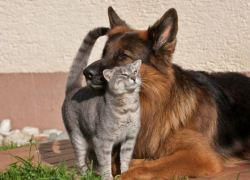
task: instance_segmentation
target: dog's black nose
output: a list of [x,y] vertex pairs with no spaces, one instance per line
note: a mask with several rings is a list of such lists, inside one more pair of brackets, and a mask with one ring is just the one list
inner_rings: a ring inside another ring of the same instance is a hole
[[97,61],[91,64],[83,70],[83,73],[87,80],[88,79],[90,80],[94,77],[100,76],[100,71],[101,73],[100,68],[100,61],[101,60]]
[[83,73],[86,78],[91,79],[94,75],[95,74],[93,70],[91,69],[86,68],[86,69],[83,70]]
[[83,70],[83,72],[84,76],[89,79],[90,79],[94,76],[98,75],[98,71],[97,73],[96,69],[89,67]]

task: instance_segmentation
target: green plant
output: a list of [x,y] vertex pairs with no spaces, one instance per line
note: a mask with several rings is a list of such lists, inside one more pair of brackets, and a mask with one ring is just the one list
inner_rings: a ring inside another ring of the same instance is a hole
[[12,144],[1,146],[0,147],[0,151],[3,151],[11,149],[18,148],[17,144],[12,143]]
[[82,176],[78,175],[76,171],[72,169],[67,168],[67,166],[63,163],[59,165],[55,166],[48,166],[43,164],[39,162],[37,163],[33,163],[33,157],[29,157],[28,159],[24,159],[20,157],[16,156],[14,156],[17,160],[18,161],[12,164],[11,164],[7,170],[8,171],[2,172],[0,174],[0,180],[35,180],[33,179],[40,180],[72,180],[76,179],[87,180],[101,180],[101,177],[97,175],[94,171],[92,167],[87,171],[85,175]]
[[[74,169],[70,169],[63,163],[60,164],[56,166],[50,166],[42,164],[40,160],[38,162],[34,163],[34,157],[35,156],[31,155],[31,149],[33,144],[36,147],[35,143],[31,140],[30,141],[30,146],[29,157],[26,159],[22,158],[18,156],[12,155],[17,161],[9,166],[7,170],[4,172],[0,172],[0,180],[35,180],[33,179],[40,180],[73,180],[77,179],[86,180],[101,180],[101,177],[99,176],[94,172],[92,162],[90,169],[84,175],[80,176]],[[5,149],[18,147],[14,145],[10,146],[3,148]]]
[[51,167],[44,165],[40,163],[36,164],[32,163],[31,159],[26,160],[19,157],[16,157],[19,161],[10,165],[7,171],[0,174],[0,179],[3,180],[14,180],[12,179],[19,180],[31,180],[35,179],[40,180],[51,180],[65,180],[76,179],[74,178],[78,176],[75,172],[67,170],[66,166],[62,165],[57,166],[55,167]]
[[33,145],[37,144],[38,142],[34,140],[33,135],[30,140],[26,143],[29,143],[24,145],[18,146],[17,144],[13,143],[12,143],[8,145],[6,145],[0,146],[0,151],[3,151],[17,148],[25,146],[29,146],[28,145],[31,147]]
[[92,161],[89,169],[88,169],[86,173],[82,176],[81,175],[81,180],[101,180],[101,177],[96,174],[93,168],[93,163]]

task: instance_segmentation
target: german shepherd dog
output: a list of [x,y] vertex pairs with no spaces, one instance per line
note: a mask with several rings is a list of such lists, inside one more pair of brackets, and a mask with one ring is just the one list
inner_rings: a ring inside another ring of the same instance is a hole
[[178,17],[175,9],[170,9],[158,20],[146,30],[136,30],[127,25],[125,21],[121,19],[113,9],[109,6],[108,13],[110,24],[110,29],[108,33],[108,38],[101,59],[88,66],[83,72],[90,86],[96,89],[105,88],[105,81],[102,75],[104,69],[131,63],[138,59],[144,61],[141,68],[142,84],[140,95],[141,107],[141,129],[139,133],[130,169],[121,176],[122,179],[167,179],[176,175],[196,177],[199,176],[210,176],[219,172],[223,169],[225,160],[231,158],[236,157],[242,159],[247,159],[250,148],[250,78],[244,75],[237,73],[211,73],[185,70],[178,66],[172,63],[172,56],[175,50],[177,40],[176,39],[178,27]]

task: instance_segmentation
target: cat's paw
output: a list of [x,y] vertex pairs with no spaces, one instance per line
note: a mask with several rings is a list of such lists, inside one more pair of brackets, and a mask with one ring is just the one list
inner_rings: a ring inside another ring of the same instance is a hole
[[87,165],[81,165],[83,166],[78,166],[78,168],[79,172],[83,175],[87,172],[88,168]]
[[113,176],[112,175],[110,170],[109,172],[109,170],[98,167],[96,170],[96,173],[102,177],[102,180],[113,180]]
[[121,164],[121,173],[122,173],[126,172],[129,168],[128,164]]
[[102,180],[113,180],[113,176],[111,175],[103,175],[102,178]]

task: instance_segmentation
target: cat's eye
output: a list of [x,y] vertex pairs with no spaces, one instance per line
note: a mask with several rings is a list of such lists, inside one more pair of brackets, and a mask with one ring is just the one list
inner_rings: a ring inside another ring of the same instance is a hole
[[128,77],[128,74],[120,74],[123,76]]
[[135,69],[134,74],[137,74],[138,71],[136,70]]

